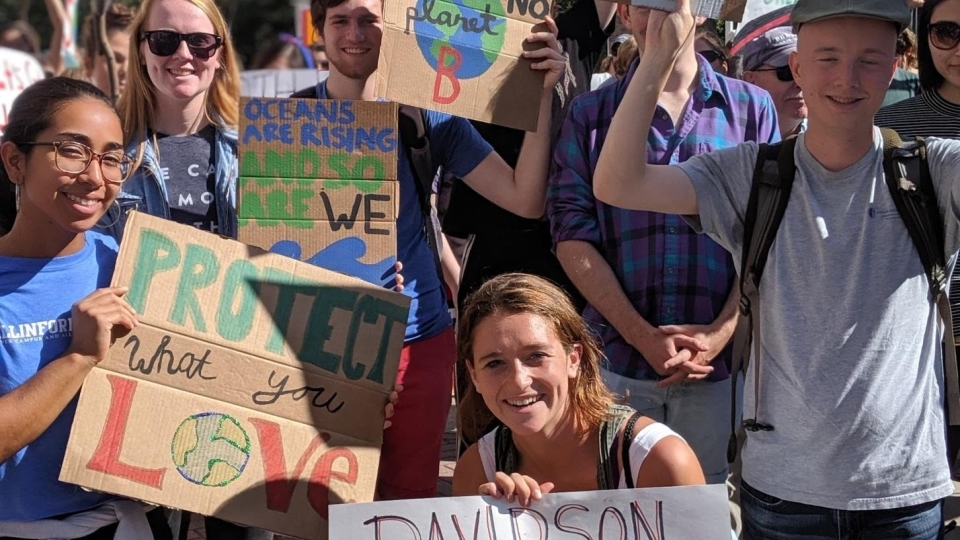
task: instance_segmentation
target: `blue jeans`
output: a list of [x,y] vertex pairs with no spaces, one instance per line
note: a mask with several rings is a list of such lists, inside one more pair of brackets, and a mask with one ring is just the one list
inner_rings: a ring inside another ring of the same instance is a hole
[[741,482],[740,500],[743,524],[743,540],[933,540],[943,539],[943,500],[897,509],[858,511],[838,510],[808,505],[775,498],[749,486],[746,482]]
[[657,381],[630,379],[603,368],[602,376],[607,386],[613,393],[627,398],[627,404],[642,414],[667,425],[681,436],[696,454],[708,484],[720,484],[726,482],[728,473],[726,454],[730,433],[731,382],[727,380],[715,382],[699,381],[683,383],[666,388],[657,388]]

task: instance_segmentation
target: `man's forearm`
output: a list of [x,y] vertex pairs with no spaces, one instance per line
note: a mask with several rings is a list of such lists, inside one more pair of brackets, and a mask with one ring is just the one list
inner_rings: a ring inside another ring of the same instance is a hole
[[596,248],[587,242],[571,240],[557,243],[557,256],[567,275],[590,304],[633,346],[637,341],[635,336],[656,331],[636,310],[623,290],[611,267]]
[[593,176],[594,191],[599,199],[610,202],[616,201],[619,197],[618,192],[629,184],[634,187],[643,180],[647,169],[646,143],[658,102],[672,69],[673,62],[666,61],[653,54],[644,54],[636,71],[614,116]]
[[740,291],[738,282],[735,280],[727,299],[719,315],[711,326],[717,334],[723,338],[723,346],[726,346],[735,331],[739,316]]
[[544,90],[540,101],[537,132],[526,132],[514,173],[514,181],[517,193],[521,200],[533,201],[532,208],[535,215],[542,215],[545,204],[547,179],[550,166],[552,111],[553,88]]

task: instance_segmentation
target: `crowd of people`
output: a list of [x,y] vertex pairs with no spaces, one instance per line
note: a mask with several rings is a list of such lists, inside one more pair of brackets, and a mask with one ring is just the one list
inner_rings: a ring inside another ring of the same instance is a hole
[[[682,0],[673,13],[602,0],[577,0],[528,35],[522,61],[543,74],[537,131],[526,132],[423,110],[437,197],[422,196],[417,163],[407,147],[398,156],[397,289],[412,299],[396,384],[401,394],[391,396],[375,493],[380,500],[436,497],[440,450],[454,385],[461,450],[453,481],[454,495],[488,495],[528,505],[549,493],[727,483],[735,532],[745,539],[937,539],[945,536],[943,499],[953,493],[951,477],[960,439],[951,421],[960,411],[950,336],[960,334],[960,278],[952,273],[960,246],[960,132],[960,0],[799,0],[783,18],[744,24],[732,49]],[[116,338],[139,324],[122,288],[109,287],[128,212],[133,209],[226,236],[236,236],[240,65],[227,22],[212,0],[145,0],[135,8],[111,5],[100,37],[89,20],[82,37],[82,69],[72,73],[47,60],[51,76],[28,87],[13,101],[0,142],[0,538],[182,539],[192,516],[82,489],[58,480],[80,386]],[[329,69],[329,77],[297,96],[374,101],[383,25],[383,0],[311,0],[311,17],[320,37],[314,48],[287,34],[265,47],[249,67]],[[209,517],[203,518],[208,539],[271,538],[274,533]],[[40,39],[21,23],[0,27],[0,44],[38,54]],[[903,208],[904,197],[919,197],[931,219],[922,247]],[[56,321],[40,339],[23,339],[7,329],[33,321]],[[910,151],[919,167],[890,181]],[[780,196],[774,222],[761,194]],[[757,255],[757,229],[772,240]],[[937,311],[947,290],[952,310]]]

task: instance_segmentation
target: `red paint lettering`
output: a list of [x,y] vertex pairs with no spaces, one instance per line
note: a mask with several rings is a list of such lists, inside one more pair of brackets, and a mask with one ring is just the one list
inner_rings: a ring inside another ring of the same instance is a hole
[[286,513],[289,509],[293,494],[300,476],[304,470],[308,461],[316,451],[330,439],[330,435],[326,433],[321,433],[313,439],[298,461],[291,475],[287,476],[287,469],[279,425],[269,421],[252,418],[248,420],[255,426],[260,444],[265,478],[265,484],[268,508],[274,510]]
[[[435,83],[433,101],[439,104],[451,104],[458,98],[460,91],[460,85],[459,81],[456,77],[456,72],[462,64],[462,56],[455,48],[445,45],[440,47],[438,58],[438,65]],[[452,89],[450,95],[446,96],[441,95],[443,78],[449,79]],[[448,66],[446,65],[448,56],[452,59],[452,64]]]
[[107,378],[111,385],[112,395],[106,423],[96,450],[87,465],[87,469],[122,478],[161,490],[166,468],[150,469],[138,467],[121,462],[120,459],[127,422],[137,385],[137,381],[107,374]]
[[[307,497],[310,504],[321,517],[328,520],[329,492],[330,480],[338,480],[352,484],[356,483],[358,475],[358,463],[355,454],[347,448],[339,447],[328,451],[320,458],[315,466],[308,486]],[[338,459],[345,459],[347,463],[347,472],[334,471],[332,467]],[[351,499],[347,501],[336,501],[341,502],[352,503],[357,501]],[[324,434],[329,440],[329,435]]]

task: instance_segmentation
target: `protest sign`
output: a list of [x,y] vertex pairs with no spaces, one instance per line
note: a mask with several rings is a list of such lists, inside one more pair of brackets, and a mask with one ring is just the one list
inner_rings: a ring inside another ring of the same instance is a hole
[[390,103],[304,99],[264,99],[250,98],[241,102],[239,208],[239,239],[246,243],[382,285],[392,279],[397,249],[396,221],[399,207],[399,184],[397,180],[398,124],[397,105]]
[[128,219],[112,285],[129,287],[126,299],[138,314],[138,327],[115,342],[107,358],[86,377],[59,479],[65,482],[304,538],[327,539],[328,503],[372,500],[378,467],[385,404],[396,377],[410,300],[391,291],[170,221],[134,212]]
[[519,540],[544,540],[556,537],[590,539],[617,538],[623,540],[729,540],[731,536],[726,486],[712,485],[549,494],[527,508],[499,499],[478,496],[330,506],[330,538],[359,540],[438,540],[446,538],[484,540],[508,539]]
[[308,87],[317,85],[328,77],[329,72],[308,68],[303,69],[249,70],[241,71],[241,97],[285,98],[297,91]]
[[521,58],[523,50],[530,50],[533,46],[524,42],[536,24],[541,23],[551,10],[551,0],[398,0],[384,3],[384,29],[377,74],[377,94],[397,102],[491,123],[532,131],[536,130],[544,73],[530,68],[530,62]]
[[[691,10],[694,15],[715,19],[722,19],[726,21],[740,21],[743,17],[747,0],[691,0]],[[624,2],[637,6],[648,7],[665,11],[675,11],[678,0],[628,0]]]
[[0,47],[0,134],[8,121],[8,116],[14,100],[25,88],[35,82],[45,78],[42,66],[35,58],[18,50]]

